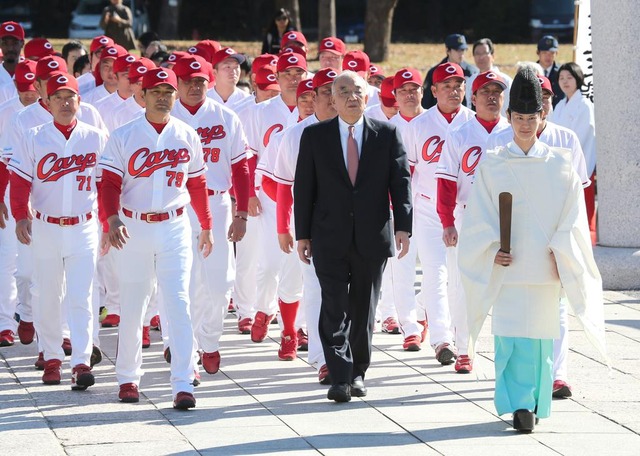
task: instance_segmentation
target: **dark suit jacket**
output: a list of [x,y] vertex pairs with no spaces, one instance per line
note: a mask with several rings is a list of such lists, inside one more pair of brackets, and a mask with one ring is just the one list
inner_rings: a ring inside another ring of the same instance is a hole
[[551,83],[553,92],[554,92],[554,96],[552,102],[553,107],[555,107],[559,101],[563,99],[565,96],[560,87],[558,82],[559,72],[560,65],[554,61],[552,66],[548,77]]
[[368,259],[378,259],[392,256],[394,251],[394,238],[391,228],[389,197],[393,206],[395,231],[412,231],[412,212],[409,169],[406,152],[395,127],[385,122],[376,121],[365,116],[360,160],[355,186],[351,184],[345,164],[340,138],[338,118],[311,125],[304,130],[301,140],[294,185],[294,203],[296,239],[312,239],[312,254],[317,257],[323,255],[338,258],[345,257],[353,241],[359,254]]

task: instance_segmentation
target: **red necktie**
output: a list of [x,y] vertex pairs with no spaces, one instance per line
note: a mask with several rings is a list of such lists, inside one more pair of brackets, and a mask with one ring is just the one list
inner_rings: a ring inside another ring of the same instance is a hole
[[349,126],[349,135],[347,141],[347,168],[350,179],[353,185],[355,185],[356,178],[358,167],[359,159],[358,150],[358,146],[354,136],[354,126]]

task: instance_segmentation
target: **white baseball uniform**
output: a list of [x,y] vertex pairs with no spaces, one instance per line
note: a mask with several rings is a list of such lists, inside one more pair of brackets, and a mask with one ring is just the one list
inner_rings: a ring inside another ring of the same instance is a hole
[[[189,281],[193,256],[190,223],[184,211],[191,198],[185,185],[188,179],[202,175],[206,170],[200,140],[192,127],[172,117],[159,134],[143,115],[115,130],[109,140],[98,166],[122,177],[121,218],[126,225],[130,238],[122,250],[116,251],[119,271],[121,306],[116,373],[119,384],[132,383],[139,385],[142,374],[142,329],[145,309],[149,302],[156,276],[166,317],[171,345],[171,383],[174,396],[179,392],[193,392],[194,366],[193,331],[189,311]],[[149,223],[149,214],[162,213],[163,222]]]
[[256,279],[258,294],[256,305],[256,310],[261,311],[268,315],[274,314],[275,303],[274,299],[276,295],[283,303],[291,303],[299,301],[302,296],[302,277],[297,259],[283,253],[280,249],[277,234],[277,226],[276,201],[267,194],[262,183],[266,179],[273,179],[273,172],[281,142],[284,136],[282,132],[290,126],[296,124],[298,119],[298,109],[290,111],[280,96],[259,104],[254,116],[254,140],[259,139],[257,148],[254,144],[250,145],[257,150],[258,162],[256,169],[256,186],[260,181],[261,187],[258,197],[262,206],[262,214],[260,215],[261,247]]
[[77,78],[77,80],[81,97],[83,97],[96,87],[96,81],[93,74],[90,70],[89,72],[83,74]]
[[192,321],[198,346],[209,354],[219,350],[219,341],[223,331],[223,325],[235,276],[235,265],[232,246],[227,239],[227,231],[231,223],[231,202],[229,191],[232,184],[232,165],[240,162],[245,159],[248,146],[240,120],[233,111],[210,99],[206,99],[203,104],[193,116],[180,101],[175,103],[172,115],[190,125],[199,134],[204,154],[204,160],[207,165],[206,179],[209,192],[209,205],[214,222],[213,231],[215,247],[210,255],[206,259],[197,251],[198,221],[194,210],[189,209],[194,243],[194,257],[190,285]]
[[85,94],[81,95],[83,101],[92,105],[96,105],[96,103],[112,94],[107,90],[103,84],[99,85]]
[[92,281],[95,269],[98,243],[98,223],[96,215],[96,165],[107,140],[106,134],[101,130],[79,121],[68,139],[50,122],[25,132],[22,145],[15,149],[9,164],[10,170],[32,184],[31,203],[35,216],[32,227],[33,281],[33,317],[45,360],[55,359],[64,360],[64,353],[61,347],[62,334],[62,300],[65,295],[69,303],[68,321],[73,341],[73,351],[71,357],[71,366],[82,364],[89,365],[93,341]]
[[374,105],[368,106],[365,110],[364,114],[371,118],[382,121],[384,121],[388,122],[390,119],[387,118],[386,114],[382,111],[380,103]]
[[139,105],[133,96],[123,102],[119,107],[117,111],[112,113],[110,123],[113,129],[112,131],[125,124],[144,114],[145,110],[142,106]]
[[373,106],[380,103],[379,95],[380,93],[380,89],[376,87],[369,84],[367,84],[367,94],[368,96],[367,107]]
[[434,348],[443,343],[453,343],[453,335],[450,327],[451,321],[446,288],[447,282],[446,251],[442,238],[442,227],[436,210],[437,186],[435,172],[448,131],[461,125],[472,117],[475,113],[462,105],[450,123],[435,105],[410,123],[403,138],[407,151],[409,163],[415,167],[412,179],[412,191],[414,195],[414,237],[423,271],[422,291],[423,299],[418,301],[418,305],[425,307],[419,310],[418,321],[428,316],[430,343]]
[[[558,147],[569,149],[571,153],[572,164],[581,180],[583,187],[588,187],[591,183],[587,170],[584,155],[578,137],[574,131],[551,122],[547,121],[545,128],[539,136],[539,141],[552,147]],[[563,297],[560,301],[560,337],[554,340],[554,380],[568,381],[567,367],[569,330],[568,332],[568,311],[566,298]],[[513,140],[513,130],[509,127],[498,135],[490,137],[491,149],[505,144]]]
[[4,83],[0,84],[0,103],[3,103],[18,96],[17,90],[13,80],[9,83]]
[[246,99],[252,97],[247,92],[237,87],[234,90],[230,97],[225,102],[215,89],[215,85],[207,91],[207,97],[208,97],[226,107],[231,110],[236,111],[239,106],[240,105],[245,102]]
[[4,67],[4,65],[0,65],[0,84],[11,83],[13,83],[13,78]]
[[[449,132],[443,145],[435,176],[440,179],[444,179],[456,182],[457,186],[455,217],[455,226],[458,231],[461,226],[465,206],[472,188],[475,170],[483,155],[490,137],[509,127],[508,121],[501,117],[490,134],[475,116],[467,122]],[[466,301],[458,269],[457,254],[457,247],[446,247],[447,257],[448,286],[447,290],[450,308],[451,319],[455,342],[460,354],[468,355],[469,330],[467,322]]]
[[[318,370],[326,364],[318,330],[318,326],[321,303],[321,288],[313,264],[309,265],[300,262],[294,249],[288,256],[292,257],[297,261],[302,273],[303,286],[302,305],[307,325],[308,341],[308,351],[307,356],[309,364],[315,365]],[[313,115],[290,127],[284,131],[282,140],[278,151],[273,170],[273,178],[277,183],[290,186],[294,186],[295,173],[299,152],[299,145],[303,130],[308,126],[318,122],[317,116]],[[290,225],[293,232],[295,224],[292,219]]]
[[115,92],[95,102],[94,106],[100,113],[109,132],[111,132],[119,126],[114,123],[115,114],[120,111],[127,99],[123,98],[116,90]]

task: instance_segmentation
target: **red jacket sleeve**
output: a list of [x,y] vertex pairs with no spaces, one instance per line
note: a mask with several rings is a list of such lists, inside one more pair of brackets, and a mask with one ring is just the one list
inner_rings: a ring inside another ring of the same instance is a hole
[[14,173],[10,173],[10,200],[11,212],[15,220],[18,221],[29,218],[29,196],[31,191],[32,183]]
[[212,227],[212,217],[209,205],[208,192],[206,184],[206,178],[204,174],[199,176],[188,179],[186,185],[191,198],[191,204],[199,220],[202,230],[210,230]]
[[277,218],[277,234],[285,234],[290,232],[290,225],[293,202],[292,185],[277,183],[277,194],[276,198]]
[[9,182],[9,172],[4,162],[0,161],[0,202],[3,202],[5,197],[7,187]]
[[242,159],[242,160],[232,165],[232,181],[235,194],[236,204],[236,210],[240,212],[248,212],[248,202],[250,191],[250,187],[253,188],[253,185],[250,180],[250,173],[247,159]]
[[437,211],[442,224],[443,228],[454,226],[455,217],[454,216],[454,210],[456,205],[457,189],[457,184],[455,181],[439,178],[437,180]]
[[[101,184],[98,189],[100,201],[99,204],[99,218],[103,225],[103,232],[105,229],[105,224],[111,215],[117,215],[120,208],[120,198],[122,190],[122,177],[117,174],[103,168],[102,173]],[[108,226],[106,226],[106,231],[108,231]]]

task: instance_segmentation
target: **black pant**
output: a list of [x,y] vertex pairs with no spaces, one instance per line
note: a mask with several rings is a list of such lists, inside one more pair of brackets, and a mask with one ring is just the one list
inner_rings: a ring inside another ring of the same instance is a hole
[[319,333],[327,365],[333,384],[344,383],[351,383],[354,378],[364,375],[370,364],[373,332],[375,321],[376,308],[380,293],[382,275],[388,258],[371,260],[363,258],[352,245],[346,257],[342,258],[326,258],[322,253],[314,252],[314,266],[320,283],[322,299],[319,322]]

